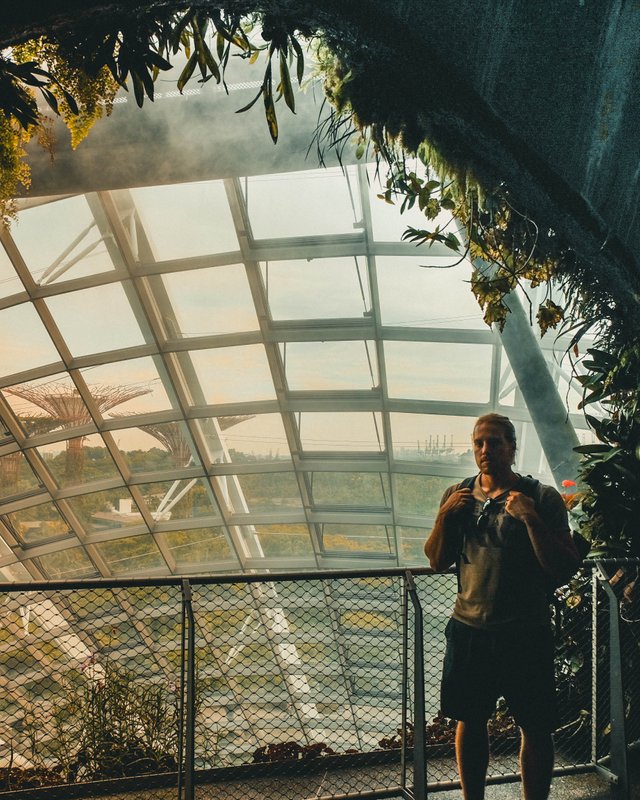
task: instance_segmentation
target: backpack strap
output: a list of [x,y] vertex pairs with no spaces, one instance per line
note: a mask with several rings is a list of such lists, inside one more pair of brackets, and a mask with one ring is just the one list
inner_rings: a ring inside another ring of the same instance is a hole
[[[461,538],[456,555],[455,565],[457,585],[457,592],[461,593],[460,563],[464,559],[466,564],[468,561],[464,553],[465,538],[463,534]],[[473,475],[462,480],[456,489],[472,489],[477,476]]]

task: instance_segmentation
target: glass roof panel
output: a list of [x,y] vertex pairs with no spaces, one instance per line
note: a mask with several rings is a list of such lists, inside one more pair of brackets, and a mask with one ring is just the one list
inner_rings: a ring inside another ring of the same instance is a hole
[[44,445],[36,449],[45,461],[49,470],[60,487],[75,486],[95,480],[114,479],[121,480],[121,476],[108,450],[102,437],[98,434],[93,434],[88,436],[71,438],[66,442],[59,442],[49,445]]
[[[379,256],[376,260],[381,319],[383,325],[423,328],[446,328],[487,330],[478,305],[469,287],[471,271],[470,265],[466,261],[444,268],[445,260],[430,258],[427,249],[422,257]],[[452,264],[460,260],[456,258],[448,262]]]
[[259,473],[243,474],[236,476],[250,512],[264,512],[292,510],[299,510],[303,507],[298,485],[295,474],[291,472],[271,472],[267,473]]
[[199,464],[188,430],[184,422],[168,422],[164,423],[153,423],[111,432],[128,467],[133,474],[159,471],[170,472],[188,465]]
[[374,343],[370,342],[356,341],[325,341],[323,342],[292,342],[281,345],[288,386],[293,391],[369,390],[379,383]]
[[425,566],[424,543],[430,533],[430,528],[424,528],[405,526],[399,526],[398,529],[403,562],[409,565]]
[[0,242],[0,298],[8,297],[24,290],[24,287],[16,272],[14,267],[2,244]]
[[259,525],[255,526],[263,552],[266,557],[288,557],[313,556],[313,550],[307,525],[289,525],[285,524],[275,525]]
[[[102,235],[85,196],[77,195],[25,209],[19,212],[17,220],[11,229],[11,234],[34,280],[40,285],[46,285],[58,281],[98,274],[115,270],[107,245],[112,239],[112,234]],[[41,235],[46,230],[46,236]]]
[[166,274],[162,278],[176,318],[173,336],[187,338],[194,336],[213,335],[258,330],[259,325],[244,266],[240,264],[235,264],[212,268]]
[[99,574],[97,569],[90,559],[83,547],[77,546],[41,555],[38,559],[46,578],[52,580],[67,579],[72,580],[95,577]]
[[135,188],[131,192],[145,231],[157,260],[181,259],[213,253],[219,253],[237,250],[239,246],[222,180],[202,182]]
[[0,351],[0,375],[8,375],[29,370],[52,363],[60,361],[60,357],[34,307],[30,302],[21,304],[0,310],[0,339],[5,343],[11,343],[11,347],[4,345]]
[[114,575],[120,575],[158,570],[167,567],[152,536],[148,534],[143,535],[128,537],[100,543],[94,545]]
[[442,496],[446,488],[456,481],[450,476],[404,474],[400,473],[395,476],[395,483],[397,495],[397,508],[399,513],[426,516],[432,521],[437,514]]
[[[72,354],[77,357],[84,355],[144,344],[144,339],[140,327],[125,291],[126,284],[115,283],[86,289],[47,298],[46,302]],[[89,319],[91,324],[87,325]]]
[[0,499],[6,499],[19,496],[40,488],[40,482],[22,452],[15,452],[0,457]]
[[191,351],[190,355],[204,393],[204,402],[209,404],[275,399],[275,390],[264,347],[260,345],[248,345],[244,346],[232,346],[206,350]]
[[386,341],[384,345],[389,397],[456,402],[487,403],[490,398],[492,356],[493,350],[492,345],[439,342],[406,342]]
[[204,479],[186,478],[176,480],[143,484],[138,487],[143,496],[151,517],[158,522],[172,522],[199,517],[208,517],[219,518],[219,513],[213,504],[210,495],[210,489]]
[[28,545],[68,536],[70,530],[68,525],[60,515],[53,503],[44,503],[6,515],[13,530],[21,542]]
[[230,460],[236,463],[272,461],[290,461],[291,457],[281,414],[265,414],[249,415],[242,417],[219,417],[218,422],[223,432],[223,439],[228,455],[228,459],[222,450],[210,449],[209,456],[212,463]]
[[361,507],[383,509],[390,507],[391,501],[387,475],[382,473],[348,472],[333,471],[311,473],[311,490],[314,507],[332,508],[337,507]]
[[124,361],[113,362],[81,370],[81,374],[87,383],[89,391],[95,399],[104,392],[105,387],[111,387],[114,391],[118,389],[130,394],[139,390],[142,394],[133,396],[125,402],[117,404],[117,411],[109,412],[106,416],[114,418],[171,409],[172,406],[154,358],[137,358]]
[[272,318],[276,320],[326,319],[339,318],[361,318],[371,307],[370,292],[364,257],[342,257],[305,260],[275,261],[260,264],[266,289]]
[[238,562],[227,542],[223,527],[210,527],[185,530],[171,531],[157,534],[159,540],[164,540],[178,566],[183,567],[192,567],[202,564],[209,564],[219,562],[233,562],[236,566]]
[[382,452],[384,448],[380,415],[376,413],[356,412],[343,412],[339,414],[330,412],[305,412],[300,415],[300,437],[303,449],[309,451],[366,452]]
[[390,555],[395,552],[392,537],[392,528],[382,525],[364,525],[344,523],[332,523],[322,525],[322,533],[323,551],[328,552],[357,552]]
[[362,214],[355,186],[356,180],[354,167],[349,167],[344,172],[339,168],[319,169],[302,172],[251,176],[242,184],[248,210],[253,238],[258,239],[345,234],[357,234],[361,232],[355,224],[361,221]]
[[135,502],[126,488],[122,487],[113,490],[91,493],[71,498],[66,501],[83,526],[85,530],[93,532],[100,531],[113,531],[125,528],[143,526],[144,521]]
[[461,465],[464,471],[475,464],[471,450],[471,437],[475,417],[428,414],[391,413],[390,417],[393,445],[393,454],[395,459],[405,461],[414,461],[453,466]]

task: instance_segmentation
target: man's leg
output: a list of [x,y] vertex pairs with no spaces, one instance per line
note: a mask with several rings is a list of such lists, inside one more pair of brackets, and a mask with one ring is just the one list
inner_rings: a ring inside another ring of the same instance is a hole
[[456,733],[456,756],[464,800],[483,800],[489,757],[489,744],[487,726],[487,720],[458,722]]
[[520,757],[520,763],[524,800],[547,800],[551,783],[554,758],[553,740],[551,734],[543,730],[536,730],[532,728],[521,728],[522,738]]

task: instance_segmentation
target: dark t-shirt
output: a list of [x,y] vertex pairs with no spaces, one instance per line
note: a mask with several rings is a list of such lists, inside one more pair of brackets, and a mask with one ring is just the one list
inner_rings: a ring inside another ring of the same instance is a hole
[[[506,513],[505,508],[508,492],[492,500],[484,512],[481,525],[476,524],[486,498],[479,488],[477,479],[472,487],[475,503],[473,513],[461,525],[464,538],[459,566],[459,589],[452,617],[468,625],[480,628],[492,628],[515,624],[549,624],[548,580],[535,555],[524,523]],[[553,487],[539,484],[534,496],[537,512],[552,533],[569,532],[567,513],[562,497]],[[456,484],[445,491],[441,504],[461,485]],[[513,490],[519,491],[517,483]]]

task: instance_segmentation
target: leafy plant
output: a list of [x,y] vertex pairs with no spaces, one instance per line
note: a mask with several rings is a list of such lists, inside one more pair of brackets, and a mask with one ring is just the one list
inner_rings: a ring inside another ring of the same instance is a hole
[[81,681],[66,681],[65,701],[54,706],[47,732],[52,738],[45,745],[42,722],[35,711],[25,721],[34,756],[49,751],[47,759],[58,761],[57,773],[64,773],[68,782],[101,780],[143,774],[176,771],[178,763],[179,708],[176,694],[170,688],[137,680],[133,673],[121,666],[108,661],[101,667],[91,663]]

